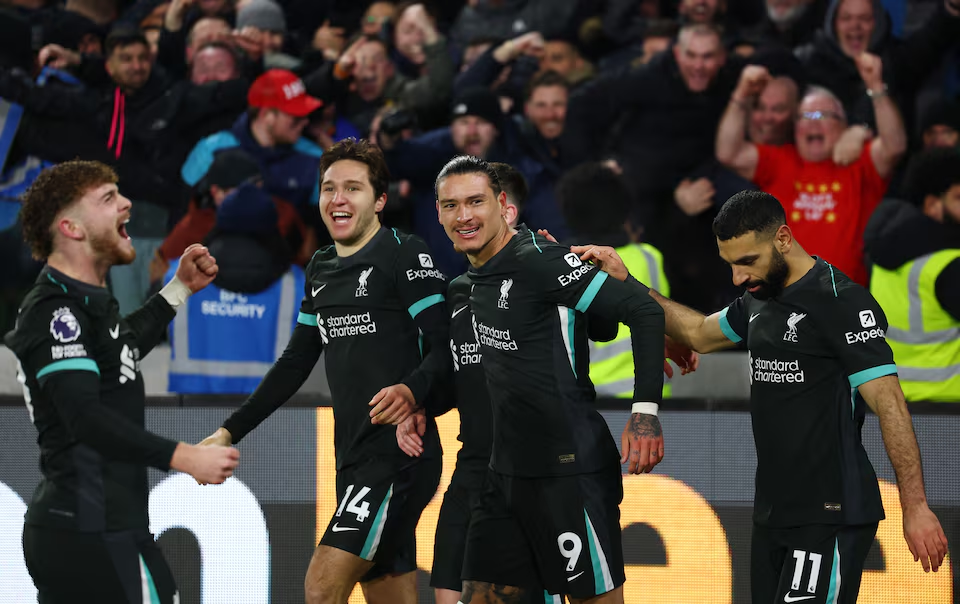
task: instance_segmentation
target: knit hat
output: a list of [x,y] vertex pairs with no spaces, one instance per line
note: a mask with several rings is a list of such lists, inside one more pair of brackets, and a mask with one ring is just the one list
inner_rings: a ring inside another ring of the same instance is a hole
[[244,182],[255,178],[261,175],[260,167],[257,161],[245,151],[239,148],[229,148],[216,153],[208,171],[203,180],[202,189],[208,189],[214,185],[225,190],[234,189]]
[[239,10],[236,19],[236,29],[241,30],[248,25],[264,31],[277,32],[285,34],[287,30],[285,18],[282,8],[271,0],[254,0]]
[[252,183],[244,183],[231,192],[225,197],[217,210],[215,227],[221,232],[252,234],[271,232],[277,228],[278,215],[275,204],[268,193],[258,186]]
[[474,87],[466,90],[456,96],[452,105],[451,119],[467,116],[474,116],[479,117],[491,123],[499,128],[503,117],[497,97],[491,90],[481,87]]
[[929,104],[927,108],[921,113],[920,122],[920,133],[921,135],[930,128],[937,125],[946,125],[960,133],[960,105],[955,101],[940,98]]

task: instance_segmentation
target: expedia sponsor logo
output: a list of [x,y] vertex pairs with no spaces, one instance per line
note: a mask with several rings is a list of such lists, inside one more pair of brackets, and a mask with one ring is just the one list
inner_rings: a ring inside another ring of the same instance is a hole
[[563,288],[578,281],[594,269],[594,265],[590,264],[582,264],[569,273],[556,277]]
[[480,345],[496,349],[497,350],[514,351],[518,351],[518,345],[512,337],[509,329],[504,330],[485,325],[474,318],[474,325],[475,333]]
[[784,384],[785,383],[803,383],[805,380],[804,372],[801,368],[798,360],[786,361],[776,359],[750,358],[751,368],[750,378],[752,383],[756,382]]
[[857,332],[846,332],[845,335],[846,341],[848,345],[859,343],[865,343],[871,339],[877,338],[881,339],[885,337],[885,333],[883,329],[879,328],[875,328],[873,329],[865,330]]
[[349,337],[377,333],[377,324],[372,320],[370,311],[363,313],[329,317],[325,323],[325,327],[328,339],[343,337]]
[[445,278],[441,271],[434,269],[420,269],[414,270],[409,268],[406,272],[406,276],[409,282],[418,279],[434,278],[439,279]]

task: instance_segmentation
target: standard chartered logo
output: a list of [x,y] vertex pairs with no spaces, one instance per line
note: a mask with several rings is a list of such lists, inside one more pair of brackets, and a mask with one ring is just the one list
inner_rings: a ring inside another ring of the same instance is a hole
[[474,316],[474,324],[475,334],[480,345],[500,350],[518,351],[518,347],[517,343],[512,337],[509,329],[499,329],[486,325],[479,321]]
[[363,313],[328,317],[325,321],[318,313],[317,318],[317,326],[325,345],[332,339],[342,337],[349,337],[377,333],[377,323],[372,320],[370,311]]
[[798,360],[786,361],[774,359],[753,358],[751,354],[750,359],[751,368],[750,377],[751,386],[754,382],[775,383],[803,383],[805,378],[804,371],[801,367]]

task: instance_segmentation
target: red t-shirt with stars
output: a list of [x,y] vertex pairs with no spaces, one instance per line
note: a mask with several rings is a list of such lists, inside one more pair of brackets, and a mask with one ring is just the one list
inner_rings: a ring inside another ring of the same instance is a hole
[[780,146],[757,145],[759,158],[753,181],[762,190],[776,197],[784,207],[788,223],[800,245],[809,253],[823,258],[861,285],[867,286],[868,275],[863,259],[863,233],[869,217],[880,202],[890,180],[880,176],[871,158],[868,141],[857,161],[846,167],[837,165],[831,160],[816,163],[803,161],[793,143]]

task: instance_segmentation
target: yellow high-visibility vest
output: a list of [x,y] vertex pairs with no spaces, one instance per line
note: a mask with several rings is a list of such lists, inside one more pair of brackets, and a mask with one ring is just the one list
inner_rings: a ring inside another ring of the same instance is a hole
[[939,275],[951,262],[960,257],[960,249],[947,249],[914,259],[894,270],[887,270],[874,265],[871,276],[870,291],[886,314],[889,323],[886,339],[893,351],[899,377],[906,400],[911,401],[925,400],[943,402],[960,402],[960,321],[954,318],[940,305],[935,292],[935,284]]
[[[629,327],[620,323],[616,338],[608,343],[590,342],[590,378],[594,385],[598,396],[609,397],[631,398],[634,393],[634,368]],[[662,254],[654,247],[648,244],[642,243],[615,248],[630,274],[643,284],[658,291],[665,296],[669,296],[669,286],[663,270]],[[663,397],[669,397],[671,389],[668,379],[664,375]]]

